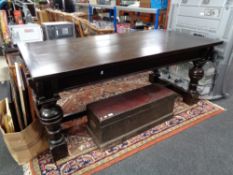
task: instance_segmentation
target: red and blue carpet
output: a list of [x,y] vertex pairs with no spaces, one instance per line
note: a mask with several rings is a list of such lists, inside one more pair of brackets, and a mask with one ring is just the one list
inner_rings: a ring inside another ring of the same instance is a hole
[[[196,105],[189,106],[183,103],[181,99],[177,99],[174,108],[174,117],[168,121],[154,127],[138,135],[127,140],[122,143],[102,150],[97,148],[91,137],[88,133],[85,127],[86,121],[85,117],[81,119],[67,122],[63,124],[64,131],[68,145],[70,156],[55,163],[52,158],[51,154],[47,151],[41,154],[23,166],[25,175],[65,175],[88,174],[92,174],[110,166],[132,155],[168,138],[185,130],[205,120],[215,116],[223,112],[224,109],[208,101],[204,100],[199,101]],[[125,85],[130,82],[130,78],[121,80],[121,85],[128,90],[148,84],[145,79],[136,77],[135,81],[131,81],[135,84],[132,86]],[[108,90],[109,94],[114,94],[111,92],[117,92],[116,88],[120,88],[119,79],[113,82],[105,84],[104,86],[109,86]],[[87,99],[87,92],[91,97],[89,90],[92,88],[79,89],[79,94],[83,94],[84,101],[93,101],[93,99]],[[100,90],[101,92],[99,96],[105,96],[107,91]],[[86,106],[83,102],[78,105],[80,106]],[[96,85],[97,89],[103,87],[100,85]],[[64,105],[69,102],[59,102]],[[113,84],[118,81],[117,87]],[[95,89],[92,93],[96,94]],[[63,95],[64,96],[68,96],[67,94]]]

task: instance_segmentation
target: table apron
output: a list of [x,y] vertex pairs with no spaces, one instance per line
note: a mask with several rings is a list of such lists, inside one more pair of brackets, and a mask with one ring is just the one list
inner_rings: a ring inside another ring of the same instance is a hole
[[166,54],[158,56],[150,56],[138,59],[134,59],[122,62],[120,62],[93,67],[86,69],[73,71],[59,74],[60,75],[55,75],[34,80],[31,80],[31,85],[35,92],[35,95],[40,98],[47,98],[50,96],[65,90],[79,87],[94,83],[103,80],[134,73],[139,72],[150,70],[161,67],[175,64],[185,62],[201,59],[206,56],[206,52],[209,48],[204,48],[200,49],[195,49],[187,51],[179,52],[172,54]]

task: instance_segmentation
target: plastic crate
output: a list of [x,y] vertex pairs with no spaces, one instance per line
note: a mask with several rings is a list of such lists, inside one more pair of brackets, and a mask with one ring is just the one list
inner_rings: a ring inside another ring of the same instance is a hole
[[152,0],[150,1],[151,3],[151,8],[164,9],[166,9],[168,4],[168,0]]

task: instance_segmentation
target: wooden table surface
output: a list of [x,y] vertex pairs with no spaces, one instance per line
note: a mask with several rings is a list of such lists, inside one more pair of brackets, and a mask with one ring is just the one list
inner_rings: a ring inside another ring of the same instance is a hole
[[114,64],[134,59],[135,61],[144,59],[153,56],[153,60],[164,55],[162,54],[171,54],[175,52],[198,48],[206,47],[209,45],[215,45],[221,42],[217,40],[212,40],[195,36],[192,36],[175,32],[153,31],[142,31],[144,32],[139,32],[124,34],[115,34],[98,36],[76,39],[65,39],[50,41],[25,44],[22,43],[18,45],[26,65],[29,70],[32,79],[39,79],[45,77],[57,75],[79,70],[82,70],[101,65]]

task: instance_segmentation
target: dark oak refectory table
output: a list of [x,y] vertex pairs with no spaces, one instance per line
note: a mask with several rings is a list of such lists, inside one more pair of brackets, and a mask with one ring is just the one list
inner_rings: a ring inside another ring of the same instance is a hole
[[137,72],[149,70],[154,70],[153,77],[155,81],[159,78],[157,68],[182,62],[193,61],[194,65],[189,74],[191,79],[188,92],[184,98],[185,102],[191,103],[195,103],[198,97],[197,86],[199,80],[203,77],[204,73],[202,67],[211,55],[214,46],[222,43],[221,41],[192,36],[175,32],[153,31],[138,32],[123,34],[115,34],[98,36],[76,39],[66,39],[26,44],[21,43],[18,46],[27,68],[30,74],[28,81],[29,85],[33,90],[36,98],[36,103],[41,123],[45,127],[49,137],[50,148],[55,160],[65,157],[68,153],[65,139],[62,133],[60,124],[63,117],[63,111],[56,103],[59,98],[58,93],[63,90],[106,79]]

